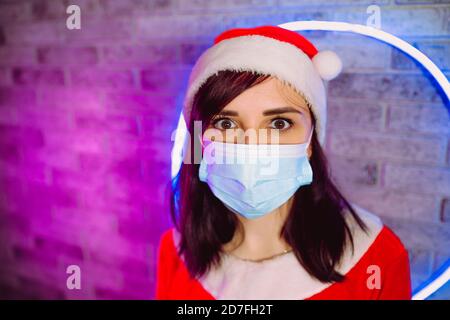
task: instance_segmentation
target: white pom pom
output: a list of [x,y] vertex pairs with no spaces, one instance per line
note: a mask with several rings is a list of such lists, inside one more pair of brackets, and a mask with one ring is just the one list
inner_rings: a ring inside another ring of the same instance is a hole
[[319,52],[314,56],[312,60],[315,67],[322,79],[329,80],[333,79],[338,76],[342,69],[342,62],[338,55],[334,52],[329,50],[325,50]]

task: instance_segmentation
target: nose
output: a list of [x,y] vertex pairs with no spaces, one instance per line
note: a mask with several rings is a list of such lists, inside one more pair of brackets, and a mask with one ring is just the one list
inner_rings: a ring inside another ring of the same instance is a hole
[[[233,134],[233,140],[232,138],[233,143],[244,144],[279,144],[279,131],[275,129],[259,128],[251,126],[253,127],[244,127],[246,128],[236,130]],[[230,141],[229,139],[226,140]]]
[[242,165],[246,167],[244,168],[243,169],[243,174],[242,179],[240,182],[245,190],[250,189],[255,186],[258,181],[256,178],[256,174],[255,173],[257,169],[255,165]]

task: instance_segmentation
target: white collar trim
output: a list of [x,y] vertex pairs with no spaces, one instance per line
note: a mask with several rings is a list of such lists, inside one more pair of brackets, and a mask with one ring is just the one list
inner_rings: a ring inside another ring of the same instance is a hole
[[[199,279],[202,286],[216,299],[240,299],[244,300],[253,299],[284,299],[288,300],[295,299],[304,299],[320,292],[333,284],[323,283],[314,278],[301,266],[292,252],[273,259],[258,263],[240,260],[229,255],[224,255],[219,266],[214,267]],[[349,245],[337,270],[344,275],[352,269],[367,251],[382,229],[383,225],[379,217],[357,206],[352,204],[353,207],[368,228],[368,234],[361,230],[352,216],[348,213],[346,217],[353,236],[354,246],[354,252],[353,256]],[[173,235],[175,244],[179,243],[179,233],[174,229]]]

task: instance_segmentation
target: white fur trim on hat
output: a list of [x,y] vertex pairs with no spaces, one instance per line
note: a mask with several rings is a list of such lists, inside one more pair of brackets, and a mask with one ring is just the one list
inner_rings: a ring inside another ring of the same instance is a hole
[[187,91],[184,101],[184,107],[183,111],[185,119],[189,121],[193,98],[201,86],[211,76],[222,70],[251,71],[272,75],[292,85],[311,105],[312,111],[316,119],[316,124],[315,128],[319,142],[323,145],[325,140],[326,118],[326,94],[323,81],[312,61],[306,54],[294,45],[268,37],[257,35],[247,35],[223,40],[206,50],[196,62],[190,74]]

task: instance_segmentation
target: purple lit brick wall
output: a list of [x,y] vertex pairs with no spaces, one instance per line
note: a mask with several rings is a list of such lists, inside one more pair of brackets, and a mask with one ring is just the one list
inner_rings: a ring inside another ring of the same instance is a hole
[[[219,32],[231,27],[243,27],[308,19],[345,21],[365,23],[367,5],[374,3],[381,7],[382,29],[403,38],[425,52],[446,74],[450,75],[450,9],[447,1],[305,1],[277,0],[243,1],[205,1],[160,0],[148,1],[94,0],[2,0],[0,4],[0,298],[108,299],[153,297],[156,252],[159,236],[170,224],[167,201],[170,170],[171,135],[176,125],[188,74],[195,60]],[[350,200],[380,215],[400,236],[410,251],[414,286],[428,277],[450,254],[450,125],[447,111],[431,82],[409,58],[389,46],[360,36],[313,32],[307,35],[320,48],[334,49],[344,58],[344,74],[329,84],[329,121],[326,148],[336,180]],[[81,30],[67,30],[66,9],[72,3],[81,7]],[[70,264],[81,267],[81,290],[68,290],[66,269]],[[441,295],[449,299],[450,291]]]

